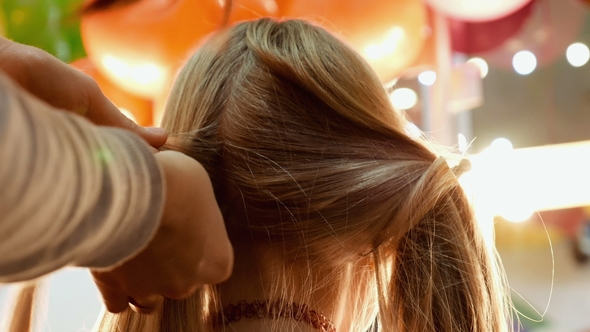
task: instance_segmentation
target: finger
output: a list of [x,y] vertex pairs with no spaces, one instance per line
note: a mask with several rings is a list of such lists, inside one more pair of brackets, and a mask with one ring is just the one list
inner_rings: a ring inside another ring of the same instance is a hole
[[178,300],[184,299],[189,297],[195,293],[200,286],[197,285],[190,288],[186,288],[182,289],[178,288],[168,290],[163,294],[168,298]]
[[[138,126],[141,130],[147,132],[142,137],[147,140],[149,144],[155,148],[158,148],[162,146],[166,143],[168,135],[167,132],[164,128],[156,127],[145,127]],[[130,122],[134,123],[133,121]]]
[[129,303],[132,309],[138,313],[143,314],[147,314],[151,313],[157,309],[163,302],[164,298],[159,295],[152,295],[147,297],[137,298],[130,298]]
[[140,126],[125,116],[119,110],[111,101],[106,98],[96,83],[92,79],[88,84],[88,90],[89,102],[88,109],[85,115],[90,121],[98,125],[117,127],[129,130],[137,134],[144,139],[147,143],[156,148],[160,147],[166,142],[167,136],[166,131],[161,128],[145,128]]
[[101,286],[97,284],[98,288],[100,292],[104,303],[108,311],[112,313],[119,313],[125,311],[128,307],[129,297],[121,293]]
[[[135,133],[141,137],[150,145],[155,148],[161,147],[167,141],[167,134],[164,129],[156,127],[151,127],[145,128],[140,126],[131,120],[122,113],[109,101],[105,99],[105,110],[100,119],[90,120],[96,123],[102,125],[116,127],[129,130]],[[89,110],[89,120],[91,114],[94,114]]]
[[91,270],[90,272],[95,283],[109,312],[116,313],[122,312],[128,308],[128,304],[129,298],[120,288],[116,280],[108,273]]

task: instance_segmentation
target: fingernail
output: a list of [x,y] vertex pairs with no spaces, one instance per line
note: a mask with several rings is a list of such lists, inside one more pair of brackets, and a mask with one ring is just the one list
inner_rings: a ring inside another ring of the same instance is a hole
[[168,132],[164,129],[159,127],[146,127],[147,130],[155,134],[162,135],[166,134]]

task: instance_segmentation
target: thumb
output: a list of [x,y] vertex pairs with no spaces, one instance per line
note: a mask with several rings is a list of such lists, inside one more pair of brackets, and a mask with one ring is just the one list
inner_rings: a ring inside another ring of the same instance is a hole
[[167,134],[165,130],[161,128],[153,127],[145,128],[140,126],[125,116],[110,100],[105,97],[97,86],[95,87],[99,90],[89,95],[96,98],[90,98],[89,108],[84,116],[97,125],[116,127],[132,131],[141,137],[150,145],[155,148],[161,147],[167,141]]
[[145,139],[153,148],[158,148],[165,144],[167,140],[167,133],[165,129],[158,127],[149,127],[145,128],[137,125],[134,123],[136,127],[143,132],[135,132]]
[[97,119],[96,120],[88,118],[95,123],[101,125],[117,127],[131,131],[143,138],[148,144],[155,148],[161,147],[167,141],[167,133],[164,128],[154,127],[149,127],[145,128],[137,124],[122,113],[109,101],[113,109],[103,116],[101,120]]

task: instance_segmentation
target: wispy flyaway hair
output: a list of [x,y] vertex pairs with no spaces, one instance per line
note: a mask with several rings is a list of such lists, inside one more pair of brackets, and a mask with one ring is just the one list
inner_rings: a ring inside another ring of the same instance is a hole
[[[269,298],[290,300],[292,296],[283,291],[289,284],[289,265],[296,261],[309,267],[309,283],[300,289],[302,299],[328,283],[341,294],[361,289],[355,285],[362,283],[367,289],[343,300],[354,298],[354,320],[346,331],[363,332],[367,321],[377,320],[380,331],[418,332],[509,331],[510,309],[503,273],[493,250],[484,240],[466,196],[457,179],[465,163],[453,171],[429,143],[409,136],[405,129],[406,120],[395,111],[381,82],[361,57],[342,42],[321,28],[303,21],[261,19],[238,24],[212,36],[196,53],[181,72],[169,97],[163,123],[174,141],[168,147],[181,151],[202,163],[210,175],[232,242],[253,241],[269,248],[282,264],[272,282]],[[163,309],[154,316],[141,316],[129,311],[119,315],[107,315],[101,324],[100,331],[221,331],[224,327],[214,325],[214,313],[219,311],[221,300],[215,286],[207,285],[186,301],[166,300]],[[251,256],[253,263],[262,256]]]

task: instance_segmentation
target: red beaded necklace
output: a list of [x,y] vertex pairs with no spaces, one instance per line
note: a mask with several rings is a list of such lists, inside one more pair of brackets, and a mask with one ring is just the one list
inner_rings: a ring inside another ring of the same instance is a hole
[[227,324],[238,321],[243,318],[255,318],[259,319],[268,318],[272,319],[281,318],[291,318],[297,321],[304,322],[323,332],[336,332],[336,328],[332,322],[322,314],[314,310],[309,310],[307,304],[300,305],[296,303],[288,303],[280,300],[271,302],[267,301],[262,302],[256,301],[249,303],[243,300],[236,305],[230,304],[225,306],[223,312],[217,314],[216,324]]

